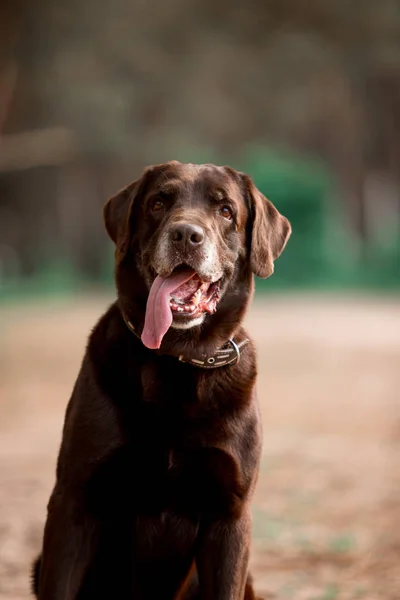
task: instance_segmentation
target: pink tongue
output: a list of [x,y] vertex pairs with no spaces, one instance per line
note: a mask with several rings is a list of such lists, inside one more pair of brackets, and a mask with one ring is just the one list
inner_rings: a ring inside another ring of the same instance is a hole
[[157,276],[152,285],[147,302],[144,327],[141,338],[144,345],[150,349],[158,349],[166,332],[168,331],[173,319],[172,312],[170,306],[170,295],[182,285],[192,278],[196,273],[191,269],[188,268],[173,274],[167,278]]

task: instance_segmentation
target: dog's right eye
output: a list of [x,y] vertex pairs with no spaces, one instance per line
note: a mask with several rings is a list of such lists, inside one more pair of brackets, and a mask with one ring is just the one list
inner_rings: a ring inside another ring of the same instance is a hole
[[165,206],[164,202],[163,201],[159,199],[155,199],[152,204],[152,209],[153,211],[157,211],[162,210]]

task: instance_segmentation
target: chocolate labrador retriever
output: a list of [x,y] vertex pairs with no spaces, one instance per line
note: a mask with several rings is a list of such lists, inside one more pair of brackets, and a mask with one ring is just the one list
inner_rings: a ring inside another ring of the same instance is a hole
[[254,290],[253,274],[265,278],[273,274],[274,262],[284,248],[291,231],[289,223],[256,188],[249,177],[230,168],[207,165],[182,164],[175,161],[148,168],[141,178],[110,199],[104,207],[105,228],[115,245],[117,299],[93,329],[67,411],[58,461],[55,486],[50,499],[42,551],[33,568],[33,589],[39,600],[127,600],[238,600],[255,598],[248,566],[251,531],[250,504],[258,474],[262,438],[259,408],[255,393],[256,363],[254,346],[241,324]]

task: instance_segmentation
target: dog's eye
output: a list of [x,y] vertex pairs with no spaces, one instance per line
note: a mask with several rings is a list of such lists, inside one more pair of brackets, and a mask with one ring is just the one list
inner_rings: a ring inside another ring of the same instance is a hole
[[152,204],[152,210],[154,211],[158,211],[163,209],[164,207],[165,206],[163,201],[159,199],[155,199]]
[[223,206],[218,210],[218,214],[223,217],[229,220],[231,220],[233,216],[232,213],[232,212],[229,206],[225,205],[226,206]]

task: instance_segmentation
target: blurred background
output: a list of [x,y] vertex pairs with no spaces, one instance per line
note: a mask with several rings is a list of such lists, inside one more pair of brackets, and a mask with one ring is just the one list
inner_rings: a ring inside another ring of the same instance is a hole
[[140,175],[144,166],[172,159],[230,165],[251,174],[258,186],[292,222],[293,235],[271,279],[257,282],[256,300],[248,318],[248,327],[258,343],[260,368],[259,391],[264,417],[264,457],[254,507],[254,549],[252,561],[257,587],[264,598],[309,600],[400,599],[399,552],[400,414],[400,5],[398,0],[311,0],[279,0],[236,2],[201,0],[146,3],[142,0],[38,0],[34,3],[6,0],[0,2],[0,599],[28,599],[28,564],[40,547],[46,504],[52,485],[64,411],[78,369],[89,330],[113,298],[112,247],[103,229],[101,210],[107,197]]

